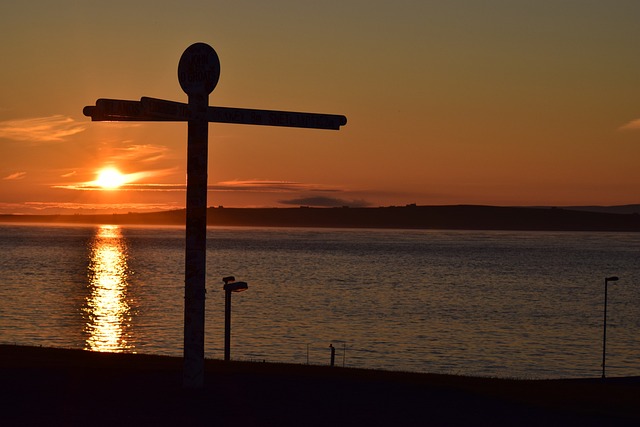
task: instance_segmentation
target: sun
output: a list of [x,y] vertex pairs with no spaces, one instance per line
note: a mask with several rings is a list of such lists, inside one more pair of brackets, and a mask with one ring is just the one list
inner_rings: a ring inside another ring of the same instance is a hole
[[97,179],[93,182],[97,185],[105,189],[114,189],[119,187],[125,184],[126,180],[125,176],[115,168],[106,168],[99,171]]

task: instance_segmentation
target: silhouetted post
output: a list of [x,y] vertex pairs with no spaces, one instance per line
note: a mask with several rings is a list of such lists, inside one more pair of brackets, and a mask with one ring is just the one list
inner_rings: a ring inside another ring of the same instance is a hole
[[225,292],[225,326],[224,349],[224,360],[229,362],[230,358],[231,323],[231,296],[233,292],[242,292],[248,289],[248,286],[246,282],[235,282],[235,278],[231,276],[223,278],[224,285],[223,288]]
[[83,113],[94,121],[188,121],[186,222],[185,277],[184,350],[184,366],[183,383],[186,388],[201,388],[204,382],[204,349],[206,254],[208,131],[208,122],[229,123],[272,126],[339,130],[347,121],[346,116],[338,115],[208,106],[208,97],[218,83],[220,72],[220,63],[216,51],[205,43],[195,43],[187,48],[179,60],[178,79],[181,87],[188,96],[188,104],[160,99],[143,97],[138,101],[99,98],[94,106],[84,106]]
[[605,284],[604,305],[604,309],[603,332],[603,344],[602,367],[602,378],[605,379],[605,370],[606,348],[606,337],[607,315],[607,305],[608,281],[616,281],[620,279],[615,276],[611,277],[605,278]]
[[179,60],[178,77],[181,88],[188,96],[188,109],[187,178],[186,215],[185,289],[184,336],[184,386],[190,388],[202,387],[204,380],[204,347],[206,256],[208,137],[208,123],[207,119],[208,97],[215,87],[219,79],[220,65],[216,52],[208,44],[196,43],[187,48]]
[[345,367],[346,359],[346,343],[344,343],[343,346],[343,367]]
[[225,292],[225,316],[224,339],[224,360],[229,362],[230,358],[230,348],[231,326],[231,291],[227,287],[227,282],[225,282],[225,286],[223,288]]
[[332,368],[335,364],[335,347],[331,344],[329,345],[331,353],[330,360],[330,366],[332,366]]

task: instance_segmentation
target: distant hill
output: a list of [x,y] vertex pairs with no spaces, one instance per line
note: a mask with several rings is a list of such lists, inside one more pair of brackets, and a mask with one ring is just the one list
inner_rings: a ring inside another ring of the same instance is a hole
[[571,206],[563,207],[563,209],[583,211],[596,212],[605,213],[628,214],[640,214],[640,204],[632,204],[630,205],[608,206]]
[[[498,230],[636,231],[640,231],[640,215],[635,209],[628,213],[611,213],[607,210],[601,212],[588,207],[582,208],[506,207],[467,205],[441,206],[423,206],[410,205],[401,207],[357,208],[314,208],[310,207],[288,208],[208,208],[208,224],[212,226],[316,227],[349,228],[443,229]],[[165,211],[167,212],[99,215],[0,215],[0,222],[43,223],[87,223],[163,225],[184,225],[186,210]]]

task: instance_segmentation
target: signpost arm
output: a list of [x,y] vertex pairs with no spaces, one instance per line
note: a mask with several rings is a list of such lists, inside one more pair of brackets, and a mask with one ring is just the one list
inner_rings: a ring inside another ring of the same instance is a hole
[[208,119],[210,122],[231,123],[254,125],[305,128],[339,130],[341,126],[345,125],[347,121],[346,117],[342,115],[310,113],[270,110],[265,110],[211,106],[208,110]]

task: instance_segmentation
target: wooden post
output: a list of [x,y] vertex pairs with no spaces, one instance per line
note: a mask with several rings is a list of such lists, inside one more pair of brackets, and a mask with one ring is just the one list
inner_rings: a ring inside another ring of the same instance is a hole
[[208,98],[218,81],[220,69],[219,59],[212,47],[202,43],[196,43],[185,50],[179,62],[178,73],[180,85],[188,96],[188,109],[189,113],[188,128],[187,159],[186,232],[185,265],[184,348],[183,385],[187,388],[201,388],[204,383],[204,342],[205,310],[207,195],[208,159],[208,123],[207,118]]
[[229,289],[225,289],[225,316],[224,349],[224,361],[230,361],[231,330],[231,301],[232,291]]

